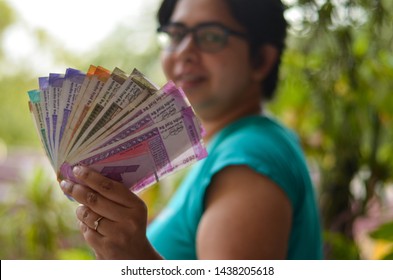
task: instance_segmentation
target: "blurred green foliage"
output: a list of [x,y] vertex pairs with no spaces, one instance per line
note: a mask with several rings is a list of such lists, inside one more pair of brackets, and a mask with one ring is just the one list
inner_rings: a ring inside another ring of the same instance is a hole
[[359,247],[354,240],[351,239],[342,234],[335,232],[325,231],[323,237],[325,242],[329,247],[329,254],[330,258],[334,258],[336,260],[357,260],[361,258],[360,253]]
[[[391,244],[392,245],[393,243],[393,221],[391,221],[381,225],[381,226],[370,233],[371,238],[375,239],[376,240],[382,240],[387,242]],[[387,260],[393,260],[393,246],[391,246],[390,245],[390,250],[382,256],[382,259]]]
[[391,20],[393,16],[393,2],[388,0],[374,1],[327,1],[300,0],[291,2],[289,10],[300,12],[301,16],[293,24],[293,35],[288,42],[288,51],[285,56],[280,94],[271,109],[297,131],[309,158],[317,167],[319,178],[319,197],[324,227],[327,233],[327,258],[337,258],[337,244],[348,244],[348,251],[352,250],[352,244],[341,240],[354,240],[354,223],[358,217],[366,216],[371,202],[377,200],[382,201],[386,187],[392,184],[393,172],[393,147],[392,143],[393,119],[393,97],[390,92],[393,87],[393,35],[391,31]]
[[[315,177],[325,232],[326,257],[330,259],[354,259],[363,258],[360,246],[355,238],[354,225],[358,217],[366,217],[373,200],[382,203],[387,187],[392,184],[393,172],[393,111],[393,94],[393,35],[391,28],[393,13],[393,1],[387,0],[319,0],[293,0],[288,2],[287,17],[293,19],[281,73],[281,81],[276,98],[267,108],[298,133],[313,170]],[[60,191],[56,182],[51,181],[42,170],[38,170],[26,181],[18,182],[6,196],[0,198],[0,213],[3,225],[0,229],[0,258],[8,259],[88,259],[94,256],[82,241],[76,225],[73,203],[57,195]],[[119,26],[106,40],[83,55],[72,54],[43,30],[35,30],[31,32],[40,48],[50,55],[57,64],[86,70],[90,64],[101,65],[110,69],[117,67],[129,72],[136,67],[161,86],[164,80],[158,58],[159,49],[155,41],[155,6],[146,6],[146,10],[137,26],[127,25]],[[40,147],[28,110],[26,91],[36,87],[36,73],[27,65],[19,65],[11,71],[6,71],[10,66],[3,49],[3,39],[6,30],[20,19],[5,1],[0,0],[0,117],[0,142],[4,142],[9,149],[21,146]],[[159,186],[152,187],[141,195],[149,205],[151,219],[158,213],[172,193],[172,182],[164,182]],[[393,242],[390,223],[372,232],[371,238]],[[392,258],[393,253],[388,253],[384,258]],[[180,175],[172,180],[179,181]]]
[[92,259],[93,255],[85,246],[77,229],[77,224],[74,217],[74,209],[77,203],[70,203],[63,195],[59,195],[61,192],[55,181],[42,169],[37,169],[20,182],[15,184],[0,201],[0,213],[2,224],[0,231],[0,259],[67,259],[71,258],[80,259]]
[[6,29],[15,19],[15,15],[13,11],[7,3],[7,2],[3,1],[0,1],[0,9],[1,13],[0,22],[0,35],[2,38]]

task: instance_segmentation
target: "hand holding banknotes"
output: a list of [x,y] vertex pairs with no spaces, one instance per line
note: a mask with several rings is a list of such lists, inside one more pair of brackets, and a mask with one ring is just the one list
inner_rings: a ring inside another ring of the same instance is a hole
[[77,184],[71,181],[61,181],[61,187],[65,194],[71,196],[82,205],[77,208],[76,212],[82,234],[87,242],[94,250],[97,259],[160,259],[159,254],[155,251],[146,238],[147,216],[147,211],[146,206],[138,196],[131,192],[120,183],[112,180],[92,170],[85,167],[74,167],[73,172],[76,178],[81,181],[81,184]]

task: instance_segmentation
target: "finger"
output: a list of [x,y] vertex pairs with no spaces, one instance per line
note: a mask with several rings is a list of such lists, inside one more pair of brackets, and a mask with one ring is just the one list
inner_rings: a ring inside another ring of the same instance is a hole
[[65,181],[63,180],[60,185],[64,193],[73,197],[78,203],[85,205],[93,211],[99,215],[107,218],[112,221],[117,221],[119,222],[124,220],[130,210],[130,208],[125,207],[114,202],[104,197],[97,192],[93,190],[87,186],[76,184],[70,181]]
[[95,230],[96,231],[100,234],[104,236],[108,236],[114,230],[112,230],[114,226],[114,222],[96,213],[89,208],[83,205],[81,205],[77,207],[76,212],[77,218],[91,229]]
[[130,191],[122,184],[106,177],[93,170],[86,167],[80,166],[75,166],[73,170],[74,175],[85,184],[103,196],[120,204],[126,207],[133,208],[132,201],[135,200],[141,200],[137,196]]
[[97,250],[102,243],[104,239],[104,236],[101,235],[97,232],[89,227],[84,223],[80,221],[79,220],[79,224],[80,230],[84,238],[88,244],[89,246],[93,248],[97,256],[99,255],[97,251]]

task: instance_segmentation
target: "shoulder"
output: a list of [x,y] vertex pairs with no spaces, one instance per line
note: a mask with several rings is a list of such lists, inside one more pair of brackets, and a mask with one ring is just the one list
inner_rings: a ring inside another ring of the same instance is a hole
[[222,170],[230,166],[246,166],[251,170],[260,175],[264,176],[273,182],[278,186],[286,193],[293,205],[297,204],[304,190],[305,182],[309,180],[309,176],[307,167],[303,153],[298,141],[296,134],[271,117],[261,116],[254,116],[242,119],[232,124],[219,133],[215,139],[210,144],[208,157],[205,162],[202,172],[206,181],[206,185],[209,185],[212,178]]
[[241,154],[245,156],[255,156],[259,158],[271,153],[282,154],[299,149],[299,143],[296,134],[271,117],[261,116],[253,116],[241,119],[222,130],[213,141],[211,149],[214,156],[221,156]]
[[223,130],[213,139],[208,148],[209,154],[205,163],[206,169],[213,175],[220,170],[227,166],[245,164],[257,172],[268,176],[273,175],[278,172],[290,175],[297,172],[299,167],[304,168],[304,156],[296,135],[290,130],[277,121],[272,118],[264,116],[255,116],[242,119],[230,125]]

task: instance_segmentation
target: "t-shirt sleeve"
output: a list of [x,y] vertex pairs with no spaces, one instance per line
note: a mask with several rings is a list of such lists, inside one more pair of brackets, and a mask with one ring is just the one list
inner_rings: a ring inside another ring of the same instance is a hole
[[204,174],[206,175],[203,185],[205,191],[215,174],[229,166],[240,165],[245,165],[257,172],[267,177],[278,185],[285,192],[294,208],[298,200],[302,185],[299,181],[299,166],[303,164],[301,156],[297,147],[297,143],[292,143],[294,139],[264,137],[252,135],[240,135],[226,139],[209,155],[208,162],[205,166]]

